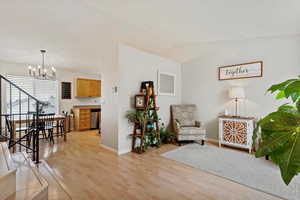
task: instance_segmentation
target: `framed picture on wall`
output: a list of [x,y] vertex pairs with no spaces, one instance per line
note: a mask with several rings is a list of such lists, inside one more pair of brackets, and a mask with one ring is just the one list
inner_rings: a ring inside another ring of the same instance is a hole
[[175,96],[176,84],[176,75],[171,73],[158,71],[158,95],[164,95]]
[[255,61],[257,62],[252,62],[239,64],[224,66],[218,68],[219,81],[220,80],[229,80],[238,79],[251,78],[262,77],[263,75],[263,62],[261,61]]

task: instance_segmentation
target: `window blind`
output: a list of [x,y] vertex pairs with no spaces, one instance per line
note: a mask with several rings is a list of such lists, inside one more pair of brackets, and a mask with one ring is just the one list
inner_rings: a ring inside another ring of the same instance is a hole
[[[49,80],[38,80],[31,77],[20,76],[12,75],[7,76],[8,79],[34,97],[43,102],[46,103],[46,106],[43,106],[43,111],[46,113],[58,113],[58,86],[57,81]],[[19,113],[20,107],[19,103],[21,100],[21,111],[22,113],[30,111],[34,111],[36,106],[34,100],[30,100],[29,107],[28,106],[28,96],[21,93],[21,98],[19,98],[19,90],[12,86],[11,89],[8,83],[6,87],[7,104],[8,112],[12,111],[12,113]],[[12,108],[10,108],[10,96],[13,98],[11,98],[12,104]]]

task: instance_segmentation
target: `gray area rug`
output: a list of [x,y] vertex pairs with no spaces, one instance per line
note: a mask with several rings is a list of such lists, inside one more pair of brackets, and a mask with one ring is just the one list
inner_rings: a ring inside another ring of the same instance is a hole
[[258,159],[253,155],[235,150],[206,145],[202,146],[198,144],[189,144],[169,152],[162,154],[163,157],[180,162],[193,167],[230,180],[257,190],[265,192],[285,199],[294,200],[300,200],[300,175],[298,175],[287,187],[281,179],[279,168],[271,162],[262,158]]

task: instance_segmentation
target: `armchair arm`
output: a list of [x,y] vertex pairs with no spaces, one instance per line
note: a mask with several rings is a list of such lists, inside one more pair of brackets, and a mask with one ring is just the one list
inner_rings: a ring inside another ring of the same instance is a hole
[[195,122],[195,126],[200,128],[203,124],[202,123],[201,121],[196,120]]
[[176,119],[175,119],[173,123],[174,127],[174,130],[177,134],[178,133],[181,126],[180,125],[179,121]]

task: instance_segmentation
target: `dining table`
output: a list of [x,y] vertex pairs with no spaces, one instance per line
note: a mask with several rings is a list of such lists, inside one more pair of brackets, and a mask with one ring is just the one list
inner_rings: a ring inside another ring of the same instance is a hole
[[[23,124],[34,121],[33,120],[33,118],[29,119],[25,119],[22,117],[17,117],[15,118],[10,120],[12,128],[13,134],[12,140],[13,138],[14,142],[16,138],[16,131],[17,127],[22,125]],[[62,115],[55,115],[53,119],[53,121],[56,121],[57,130],[58,132],[58,126],[60,121],[63,121],[64,126],[63,133],[64,140],[66,143],[67,139],[66,122],[66,116]],[[15,145],[13,148],[13,152],[15,152],[15,147],[16,149]]]

